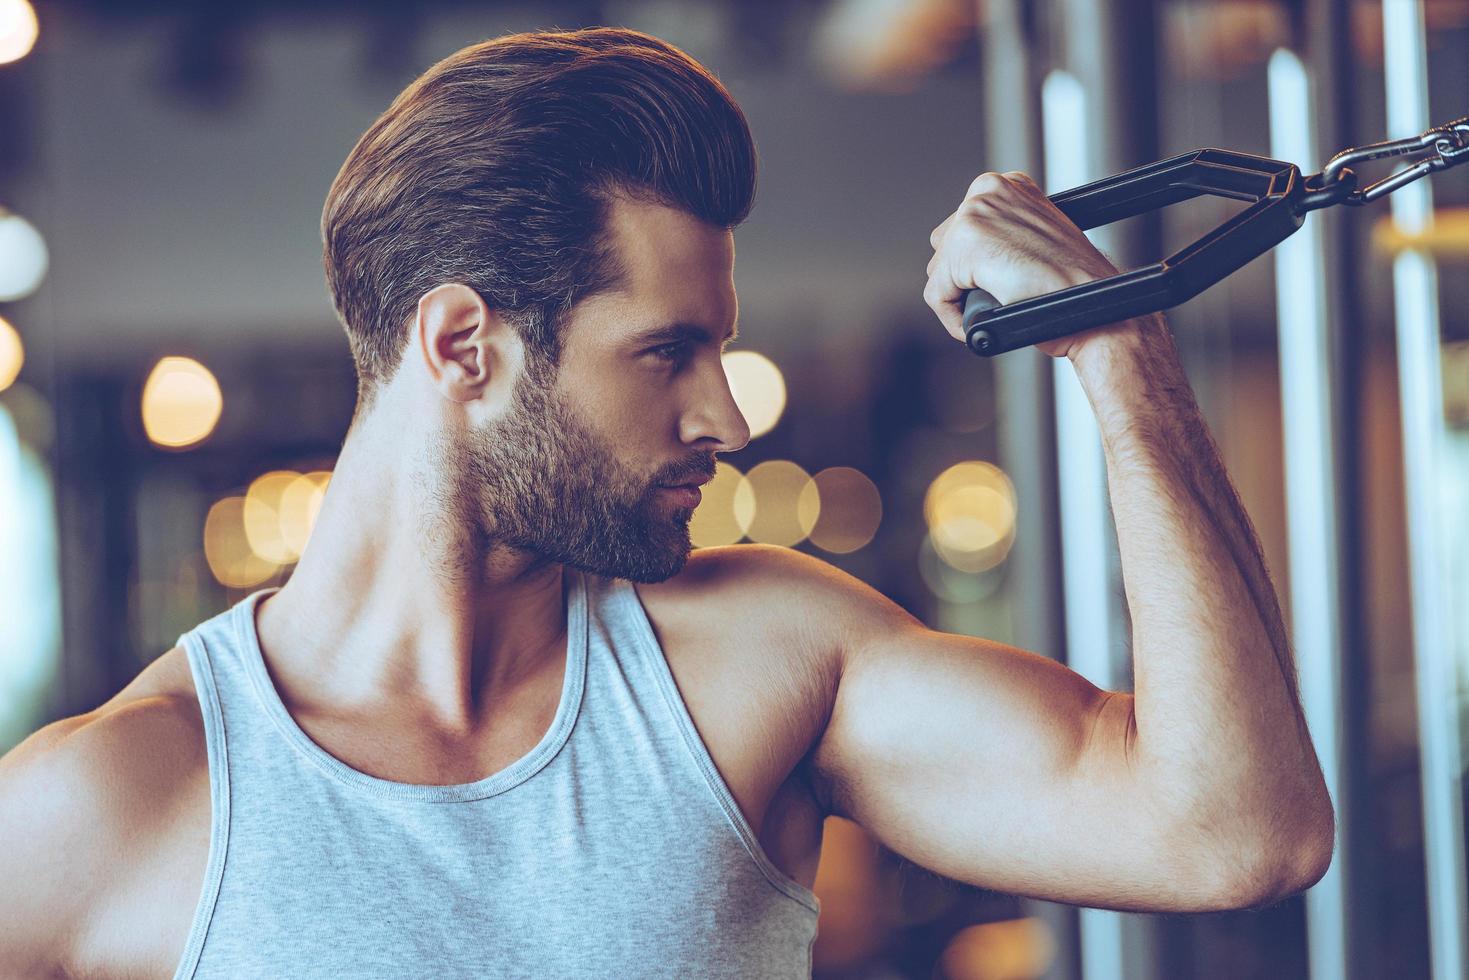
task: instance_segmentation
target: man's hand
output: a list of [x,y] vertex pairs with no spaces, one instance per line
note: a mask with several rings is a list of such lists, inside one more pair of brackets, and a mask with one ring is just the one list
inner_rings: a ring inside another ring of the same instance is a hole
[[[1031,178],[1018,170],[1002,174],[986,172],[974,179],[958,209],[934,229],[929,240],[935,252],[928,265],[924,298],[953,337],[964,342],[962,303],[966,292],[977,286],[1006,304],[1116,274],[1117,268],[1093,246],[1081,230],[1057,208]],[[1128,330],[1125,324],[1104,327],[1035,345],[1049,356],[1074,358],[1083,346],[1097,336]]]

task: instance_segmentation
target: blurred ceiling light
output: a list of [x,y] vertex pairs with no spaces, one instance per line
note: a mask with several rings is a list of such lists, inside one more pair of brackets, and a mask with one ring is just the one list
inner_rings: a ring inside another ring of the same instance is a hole
[[950,466],[932,482],[925,496],[924,511],[934,549],[944,561],[961,571],[975,573],[993,568],[1005,559],[1014,540],[1016,501],[1013,485],[1006,474],[991,462],[967,461]]
[[19,60],[31,51],[38,37],[39,26],[34,7],[26,0],[0,0],[0,64],[8,64]]
[[329,471],[316,471],[295,477],[281,492],[278,508],[279,533],[286,547],[298,558],[304,553],[327,490],[331,475]]
[[718,462],[713,480],[702,488],[702,499],[695,511],[689,526],[691,541],[694,547],[709,547],[732,544],[741,540],[748,529],[752,508],[740,508],[747,513],[736,513],[735,500],[741,487],[745,485],[744,477],[738,469],[724,462]]
[[142,400],[142,416],[145,431],[150,441],[163,448],[176,449],[190,447],[202,441],[212,433],[222,413],[222,394],[217,381],[211,372],[197,361],[184,357],[163,357],[153,369],[144,385]]
[[816,514],[809,537],[813,544],[831,553],[844,554],[856,551],[871,542],[881,521],[882,509],[880,494],[875,484],[858,470],[847,467],[831,467],[818,472],[801,492],[797,513]]
[[755,438],[771,431],[779,421],[786,405],[786,387],[781,371],[767,356],[748,350],[741,350],[725,354],[722,360],[733,398],[750,428],[750,438]]
[[0,301],[11,301],[23,298],[36,290],[44,278],[48,264],[48,254],[44,240],[37,229],[24,218],[0,206]]
[[285,491],[303,475],[293,471],[279,470],[269,472],[255,479],[246,492],[242,512],[245,535],[251,549],[256,555],[276,565],[284,565],[296,561],[300,554],[282,532],[282,501]]
[[846,89],[903,92],[913,91],[924,78],[973,48],[979,8],[975,0],[841,0],[830,5],[817,25],[813,40],[813,55],[819,67],[836,84]]
[[19,334],[8,321],[0,316],[0,392],[8,389],[16,380],[24,363],[25,355],[23,343]]
[[[757,464],[744,478],[753,496],[747,534],[752,541],[791,547],[808,537],[819,516],[819,494],[813,497],[805,488],[813,481],[803,468],[791,461],[775,460]],[[803,496],[807,506],[802,506]]]
[[239,589],[250,588],[260,584],[271,578],[279,569],[275,563],[262,558],[253,551],[246,534],[244,511],[245,497],[231,496],[217,502],[210,508],[205,521],[203,544],[206,561],[216,580],[226,587]]

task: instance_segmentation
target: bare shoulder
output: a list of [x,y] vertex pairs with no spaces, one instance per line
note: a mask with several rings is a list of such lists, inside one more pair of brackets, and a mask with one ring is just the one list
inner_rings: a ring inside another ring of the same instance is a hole
[[783,637],[783,648],[808,651],[820,658],[839,663],[842,654],[872,630],[918,623],[909,613],[863,581],[814,556],[788,548],[756,543],[696,549],[682,573],[665,585],[671,605],[682,614],[704,619],[719,618],[743,631]]
[[746,544],[696,549],[678,577],[638,590],[688,700],[699,702],[699,687],[709,692],[704,703],[693,707],[713,724],[725,719],[734,735],[747,741],[754,722],[772,736],[764,755],[780,760],[796,777],[810,783],[809,756],[829,724],[847,652],[858,647],[865,636],[916,622],[910,614],[862,581],[816,557],[778,546]]
[[0,961],[22,964],[21,976],[49,976],[63,973],[76,951],[85,946],[100,909],[127,888],[178,819],[181,799],[208,787],[207,755],[200,712],[191,689],[180,688],[179,668],[188,679],[187,663],[177,649],[156,660],[119,694],[95,710],[54,722],[40,729],[0,759]]

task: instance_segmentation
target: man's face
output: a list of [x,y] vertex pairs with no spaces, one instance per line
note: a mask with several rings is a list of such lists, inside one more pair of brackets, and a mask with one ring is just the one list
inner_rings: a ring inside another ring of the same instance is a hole
[[646,582],[663,581],[681,571],[692,548],[688,528],[693,509],[662,486],[705,481],[714,475],[715,453],[737,451],[749,441],[749,430],[732,397],[719,355],[738,318],[733,281],[733,236],[676,210],[618,198],[609,215],[609,233],[627,275],[621,287],[577,304],[565,329],[560,371],[528,361],[507,415],[473,437],[451,469],[476,488],[487,538],[596,575]]

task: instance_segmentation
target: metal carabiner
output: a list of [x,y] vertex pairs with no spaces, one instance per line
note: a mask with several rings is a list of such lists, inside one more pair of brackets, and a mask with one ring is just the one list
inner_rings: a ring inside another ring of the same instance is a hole
[[1424,158],[1364,188],[1356,189],[1340,197],[1339,203],[1355,206],[1367,204],[1429,174],[1469,160],[1469,117],[1429,130],[1421,135],[1376,143],[1357,148],[1349,148],[1333,156],[1319,175],[1319,182],[1312,178],[1319,187],[1330,188],[1352,172],[1349,168],[1353,165],[1375,160],[1429,154]]

